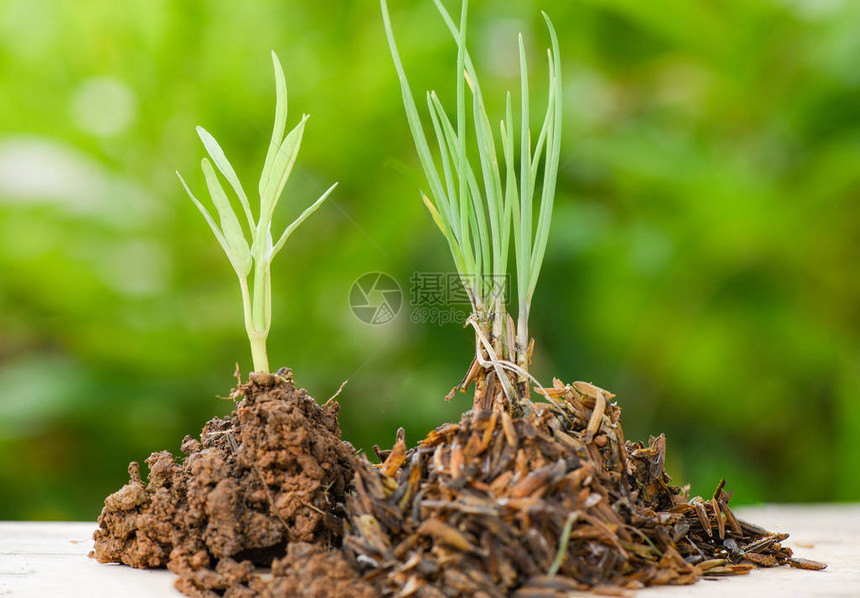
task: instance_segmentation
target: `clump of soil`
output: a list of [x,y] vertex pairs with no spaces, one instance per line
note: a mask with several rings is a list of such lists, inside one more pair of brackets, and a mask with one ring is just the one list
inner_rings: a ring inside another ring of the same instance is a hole
[[[237,406],[229,418],[209,420],[198,440],[186,436],[180,448],[188,456],[178,462],[170,452],[153,453],[146,461],[150,470],[145,484],[141,478],[137,462],[129,465],[130,482],[105,500],[91,556],[102,562],[117,562],[140,568],[167,567],[183,576],[182,587],[188,594],[195,585],[213,589],[241,576],[255,565],[269,566],[275,558],[286,555],[288,543],[313,542],[323,546],[339,545],[343,532],[345,498],[353,473],[353,448],[342,440],[337,418],[338,404],[333,402],[321,408],[303,389],[295,389],[290,370],[281,370],[277,375],[253,374],[250,382],[238,386],[231,395]],[[192,572],[211,569],[212,575],[192,576]]]
[[377,598],[378,592],[372,585],[362,580],[359,573],[340,551],[325,548],[317,544],[297,542],[288,545],[286,555],[272,562],[270,575],[259,575],[250,561],[238,562],[232,559],[221,559],[214,570],[206,568],[188,572],[179,578],[175,585],[181,592],[193,598],[207,598],[224,595],[233,598],[261,597],[265,598],[284,597],[309,598],[333,597],[342,598]]
[[[546,393],[547,403],[525,403],[525,416],[515,419],[500,412],[467,413],[459,423],[442,425],[409,450],[401,429],[392,450],[376,450],[381,462],[373,465],[340,438],[335,402],[321,407],[293,385],[289,370],[277,376],[257,375],[232,393],[238,405],[231,418],[210,420],[199,441],[186,437],[181,449],[188,455],[180,464],[167,451],[150,456],[148,482],[142,482],[136,463],[130,465],[131,482],[106,499],[92,556],[103,562],[119,562],[138,567],[167,567],[180,574],[175,587],[190,597],[279,596],[369,598],[376,596],[556,598],[581,589],[622,595],[648,585],[692,583],[704,576],[744,574],[755,567],[781,565],[818,569],[825,565],[792,557],[791,549],[780,544],[789,534],[774,534],[735,517],[722,482],[710,499],[689,498],[687,489],[673,486],[664,469],[665,437],[651,438],[647,445],[625,441],[614,395],[588,383],[555,384]],[[255,571],[260,566],[271,566],[270,574]]]

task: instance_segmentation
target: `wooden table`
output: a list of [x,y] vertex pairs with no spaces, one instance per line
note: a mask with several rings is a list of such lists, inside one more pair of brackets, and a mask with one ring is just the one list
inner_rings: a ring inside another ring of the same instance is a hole
[[[818,572],[793,569],[786,567],[754,571],[748,575],[716,580],[703,580],[692,586],[651,588],[638,593],[641,598],[685,597],[710,598],[743,597],[770,598],[793,597],[860,598],[860,505],[764,506],[737,509],[739,515],[772,531],[788,531],[792,535],[786,542],[798,556],[828,562],[828,569]],[[172,587],[175,576],[166,570],[143,571],[117,565],[100,565],[86,556],[92,546],[91,535],[96,526],[92,523],[0,522],[0,597],[119,596],[126,598],[144,598],[181,595]]]

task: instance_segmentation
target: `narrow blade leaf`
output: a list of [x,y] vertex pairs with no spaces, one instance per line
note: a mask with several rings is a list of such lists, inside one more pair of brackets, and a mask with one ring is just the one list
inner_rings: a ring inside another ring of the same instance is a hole
[[261,213],[260,222],[266,225],[270,223],[275,208],[294,166],[301,143],[308,115],[303,115],[302,119],[294,129],[289,133],[280,146],[271,167],[268,178],[265,182],[264,191],[261,195]]
[[221,147],[212,135],[202,127],[198,126],[196,130],[204,146],[219,170],[228,181],[236,193],[244,209],[250,230],[253,230],[255,226],[247,196],[232,166],[226,157]]
[[229,252],[228,256],[238,274],[246,276],[250,272],[252,259],[250,249],[245,239],[241,226],[209,160],[203,158],[201,165],[212,200],[220,217],[221,227]]
[[194,195],[184,179],[178,171],[176,171],[177,176],[186,192],[202,215],[211,229],[219,244],[227,255],[229,256],[229,250],[223,234],[208,211]]
[[336,182],[329,188],[310,206],[303,211],[302,214],[287,227],[273,248],[271,253],[270,260],[280,251],[289,237],[295,230],[301,224],[312,214],[317,211],[333,190],[337,187],[338,183]]
[[272,50],[272,58],[276,84],[276,109],[272,136],[260,180],[259,190],[262,197],[264,191],[263,187],[264,181],[268,179],[269,173],[283,139],[286,123],[288,111],[287,89],[285,77],[279,60],[275,52]]
[[401,88],[402,98],[409,126],[421,164],[430,185],[432,195],[438,199],[444,195],[444,189],[422,126],[420,118],[396,44],[391,23],[386,0],[380,0],[380,6],[382,14],[384,27],[390,50]]
[[558,39],[554,26],[546,13],[542,13],[550,35],[552,49],[551,60],[553,67],[554,100],[552,108],[553,112],[553,126],[548,130],[547,143],[547,157],[545,165],[544,178],[541,201],[541,210],[533,255],[531,259],[531,277],[528,293],[529,303],[536,287],[546,249],[549,233],[559,166],[562,125],[562,80]]

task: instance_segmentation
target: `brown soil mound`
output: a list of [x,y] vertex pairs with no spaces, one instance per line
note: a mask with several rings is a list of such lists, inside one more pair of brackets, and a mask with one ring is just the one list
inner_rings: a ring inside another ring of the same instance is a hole
[[117,562],[141,568],[166,566],[181,575],[203,568],[230,568],[230,562],[246,560],[267,567],[274,558],[285,555],[287,543],[312,541],[324,545],[339,544],[343,531],[343,503],[351,480],[354,449],[342,440],[337,420],[338,405],[333,402],[322,408],[301,389],[294,388],[290,371],[284,369],[277,375],[253,375],[250,383],[240,385],[231,395],[237,407],[228,419],[214,419],[205,425],[199,441],[187,436],[180,447],[187,456],[178,464],[170,452],[153,453],[146,461],[149,466],[148,482],[142,482],[137,462],[129,465],[130,483],[106,498],[91,555],[101,562]]
[[[334,402],[321,407],[295,386],[288,371],[279,376],[257,375],[232,393],[238,407],[230,418],[208,422],[199,441],[186,437],[181,449],[188,455],[179,465],[168,451],[151,455],[147,485],[132,462],[130,483],[106,499],[92,556],[103,562],[119,562],[138,567],[167,567],[181,575],[175,586],[190,597],[276,596],[370,598],[374,596],[555,598],[576,589],[620,593],[649,585],[691,583],[704,576],[744,574],[755,566],[790,565],[818,569],[822,564],[792,558],[790,549],[779,544],[788,534],[774,534],[734,517],[722,482],[710,499],[688,498],[686,490],[672,485],[664,470],[665,438],[651,438],[648,446],[625,441],[613,395],[588,383],[555,384],[546,403],[530,403],[526,416],[517,420],[500,413],[482,413],[436,429],[410,451],[401,432],[391,451],[376,451],[383,463],[373,465],[340,439]],[[271,574],[254,571],[258,565],[271,566]]]

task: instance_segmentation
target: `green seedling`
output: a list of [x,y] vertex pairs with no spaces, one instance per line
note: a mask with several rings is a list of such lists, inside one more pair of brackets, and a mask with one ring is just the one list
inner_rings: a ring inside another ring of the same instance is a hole
[[[529,314],[548,239],[558,170],[562,119],[561,71],[557,35],[549,18],[543,14],[552,42],[547,52],[549,79],[548,103],[535,145],[531,146],[528,72],[523,37],[519,36],[520,76],[521,80],[519,151],[517,155],[511,93],[507,93],[505,118],[500,121],[498,144],[485,107],[475,67],[466,48],[468,0],[462,1],[459,27],[439,0],[433,1],[457,44],[456,116],[453,124],[435,92],[426,92],[427,107],[438,150],[438,160],[429,144],[395,41],[386,0],[380,0],[385,30],[401,88],[407,120],[430,191],[420,196],[447,242],[459,276],[470,297],[472,312],[470,322],[476,331],[476,355],[468,374],[457,388],[463,390],[474,380],[476,384],[475,409],[516,409],[519,399],[528,395],[530,340],[528,328]],[[514,246],[518,315],[516,325],[506,311],[505,285],[498,283],[506,278],[511,235]],[[467,151],[467,135],[473,135],[477,151],[477,172]],[[534,215],[539,174],[541,178],[536,225]],[[467,110],[466,87],[471,97],[471,108]]]
[[[205,157],[202,161],[202,168],[212,202],[219,216],[220,227],[210,213],[194,195],[178,171],[177,174],[184,188],[209,225],[228,258],[239,280],[243,302],[245,326],[251,347],[254,371],[269,372],[266,342],[271,325],[271,263],[295,229],[318,209],[337,185],[333,185],[285,229],[274,244],[271,229],[273,215],[296,160],[309,114],[304,114],[298,124],[284,137],[287,118],[287,89],[284,75],[278,56],[272,51],[272,58],[276,83],[276,107],[273,133],[258,186],[260,199],[258,215],[255,221],[248,198],[233,168],[215,138],[202,127],[197,126],[197,132],[214,165]],[[247,226],[247,232],[241,223],[242,219],[221,184],[215,168],[222,174],[234,191],[242,208]]]

